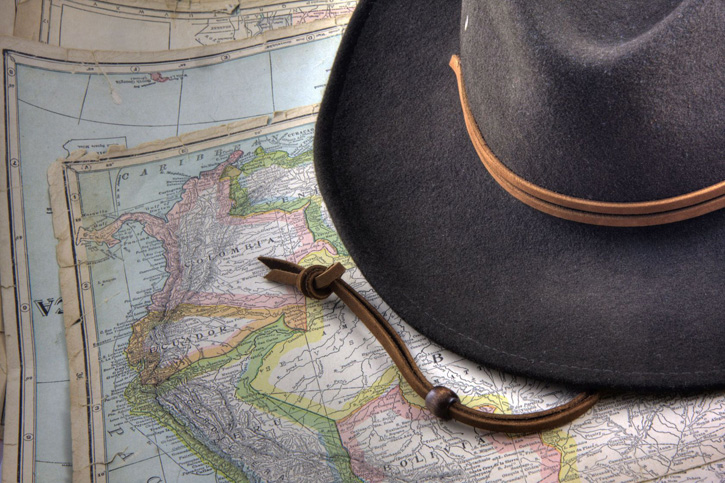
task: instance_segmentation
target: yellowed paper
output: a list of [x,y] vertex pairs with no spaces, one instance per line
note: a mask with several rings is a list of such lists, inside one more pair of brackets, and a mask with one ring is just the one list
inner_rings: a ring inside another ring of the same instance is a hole
[[[270,0],[262,2],[243,2],[230,8],[223,8],[226,4],[199,3],[192,9],[165,5],[155,8],[147,2],[132,2],[85,0],[28,0],[28,4],[18,13],[16,35],[67,48],[124,51],[151,51],[186,48],[202,45],[209,45],[257,36],[271,30],[327,19],[350,15],[356,4],[356,0],[296,0],[290,1]],[[29,6],[34,2],[43,7]]]
[[0,35],[10,36],[13,35],[15,14],[15,0],[0,0]]
[[[4,413],[5,403],[5,398],[7,382],[8,370],[6,352],[4,328],[0,332],[0,414]],[[0,426],[0,440],[3,440],[4,424]]]
[[64,49],[8,38],[2,39],[4,62],[3,98],[11,101],[2,107],[8,142],[2,180],[11,196],[0,198],[6,233],[0,233],[2,269],[3,310],[8,332],[8,386],[5,448],[8,461],[20,461],[19,465],[3,465],[4,477],[12,481],[34,473],[39,480],[68,481],[71,476],[70,380],[82,376],[68,371],[62,312],[71,301],[62,301],[56,270],[55,245],[51,223],[52,212],[47,192],[47,171],[52,161],[78,150],[104,152],[114,145],[136,145],[227,123],[254,118],[320,100],[334,53],[345,28],[332,20],[268,33],[255,39],[179,51],[148,54],[128,53],[98,53]]
[[28,40],[39,40],[40,34],[43,27],[42,22],[43,0],[17,0],[15,10],[15,18],[12,35],[16,37]]
[[[2,312],[0,309],[0,411],[4,411],[7,377],[8,372],[7,359],[5,352],[5,336],[2,321]],[[15,4],[14,0],[0,0],[0,36],[5,35],[12,35],[13,33],[15,14]],[[0,245],[4,246],[7,242],[6,235],[0,235]],[[0,218],[0,223],[6,225],[8,221],[4,218]],[[2,438],[4,427],[0,427],[0,441]],[[3,294],[4,290],[0,289],[0,307]],[[4,284],[0,277],[0,284]]]
[[[0,411],[4,411],[5,396],[8,370],[7,363],[7,358],[5,352],[5,336],[2,321],[2,312],[0,309]],[[15,4],[14,0],[0,0],[0,35],[12,35],[13,31],[15,14]],[[0,234],[0,245],[4,246],[6,242]],[[3,427],[0,425],[0,440],[2,439],[3,431]],[[0,307],[4,290],[0,290]],[[1,218],[0,223],[7,224],[6,218]],[[0,284],[3,284],[2,278]]]
[[[86,8],[92,8],[100,4],[99,13],[103,10],[111,12],[115,10],[129,9],[137,11],[155,11],[162,12],[162,17],[171,18],[176,14],[186,14],[196,12],[216,13],[222,15],[227,15],[240,7],[240,0],[211,0],[207,1],[197,0],[176,1],[152,0],[115,0],[111,2],[85,2]],[[14,31],[14,36],[30,40],[39,40],[48,43],[47,37],[53,16],[62,16],[65,3],[52,3],[46,0],[18,0]],[[100,30],[95,32],[88,32],[89,49],[100,50],[105,49],[93,47],[92,43],[94,38],[98,40],[93,34],[100,33],[102,39],[119,33]],[[66,32],[71,35],[75,34],[73,28],[78,29],[93,28],[97,25],[90,22],[85,24],[75,24]],[[111,49],[104,50],[133,50],[125,47],[119,42]],[[143,29],[137,28],[133,33],[143,35]],[[74,2],[68,2],[69,8],[74,9]],[[163,47],[154,49],[142,49],[145,50],[163,50]]]

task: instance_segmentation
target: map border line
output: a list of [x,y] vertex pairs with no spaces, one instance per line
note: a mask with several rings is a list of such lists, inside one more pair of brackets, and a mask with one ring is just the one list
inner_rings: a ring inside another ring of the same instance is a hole
[[[4,459],[18,461],[18,465],[3,465],[3,479],[15,480],[26,464],[25,454],[29,451],[34,455],[35,449],[34,438],[36,422],[34,417],[35,386],[35,357],[26,363],[28,349],[32,354],[33,337],[24,335],[23,326],[31,315],[30,277],[21,267],[28,265],[25,225],[24,220],[14,220],[11,214],[14,206],[19,205],[24,210],[23,190],[13,187],[22,182],[20,163],[19,133],[5,121],[13,114],[17,117],[17,94],[13,98],[11,92],[17,93],[16,73],[16,64],[14,56],[3,47],[3,75],[0,83],[3,93],[2,99],[3,125],[5,134],[2,147],[5,168],[0,183],[8,193],[0,205],[3,214],[8,213],[7,222],[2,224],[2,250],[10,254],[10,258],[2,257],[0,261],[0,279],[13,281],[12,286],[2,285],[3,312],[8,374],[6,395],[5,432],[3,442]],[[29,399],[32,403],[31,417],[27,417]],[[24,300],[20,293],[27,290],[28,300]],[[15,233],[21,233],[19,241]],[[11,290],[13,295],[6,296]],[[33,392],[28,396],[27,391]]]
[[[79,217],[81,200],[78,184],[78,174],[144,163],[171,156],[186,155],[213,146],[230,143],[312,122],[316,119],[317,105],[276,113],[271,120],[266,116],[185,134],[159,142],[146,143],[135,148],[115,150],[106,154],[89,153],[85,155],[78,153],[70,159],[59,159],[51,167],[48,174],[53,212],[54,231],[58,242],[57,254],[60,267],[61,288],[64,299],[64,318],[69,356],[75,354],[70,361],[72,406],[71,411],[74,437],[73,460],[74,481],[107,481],[106,463],[111,455],[107,454],[103,408],[102,372],[100,367],[98,347],[92,343],[95,333],[95,308],[90,279],[91,275],[85,263],[75,261],[87,259],[84,248],[74,242],[76,227],[73,221]],[[77,441],[81,433],[81,423],[87,428],[88,440]],[[84,384],[79,384],[79,369],[82,365],[85,371]],[[80,453],[87,452],[90,458],[82,462]],[[81,421],[83,411],[87,414],[86,421]],[[105,461],[97,461],[102,453]],[[96,440],[96,433],[104,435]]]
[[[0,178],[0,185],[8,189],[8,198],[0,206],[0,213],[9,220],[0,241],[0,277],[4,280],[14,280],[12,291],[21,290],[28,294],[29,302],[25,302],[22,296],[10,293],[3,287],[0,292],[4,322],[10,328],[5,334],[7,347],[12,347],[16,343],[21,346],[18,351],[12,350],[6,352],[8,370],[6,398],[6,406],[18,410],[6,412],[5,424],[7,432],[3,441],[4,457],[13,462],[17,451],[21,465],[4,465],[3,475],[8,481],[35,477],[35,456],[28,458],[27,453],[21,446],[32,444],[34,456],[36,431],[35,416],[35,363],[32,308],[30,297],[30,279],[25,232],[25,211],[23,207],[22,182],[12,173],[10,161],[17,158],[22,163],[19,152],[19,134],[17,97],[18,83],[8,83],[8,62],[16,63],[16,57],[23,58],[22,64],[42,68],[49,65],[57,67],[54,71],[97,74],[106,73],[140,74],[189,68],[215,65],[247,56],[275,51],[316,40],[338,36],[345,30],[348,16],[270,31],[257,37],[215,45],[171,51],[147,53],[119,52],[94,52],[62,48],[10,37],[0,37],[0,51],[3,56],[3,70],[1,79],[3,123],[6,133],[2,140],[2,154],[5,167]],[[21,247],[25,257],[24,268],[17,265],[18,251],[15,247],[15,234],[23,232]],[[24,335],[26,325],[29,329],[31,337]],[[28,304],[27,311],[20,310],[24,303]],[[22,230],[15,226],[20,222]],[[34,425],[28,430],[31,421]]]
[[[145,16],[153,18],[155,22],[168,23],[169,31],[166,43],[169,47],[173,39],[171,29],[173,21],[179,19],[186,21],[241,18],[245,10],[248,14],[263,13],[281,8],[288,8],[304,7],[305,0],[291,0],[287,2],[280,0],[239,0],[233,1],[217,0],[213,2],[198,2],[198,8],[185,9],[184,5],[171,11],[164,2],[159,0],[143,1],[106,0],[92,1],[67,0],[60,3],[61,12],[64,5],[75,4],[74,8],[93,14],[112,18],[139,19]],[[58,20],[60,26],[54,27],[53,9],[59,7],[51,0],[27,0],[22,3],[13,16],[14,29],[9,33],[19,38],[39,41],[45,44],[61,46],[62,20]],[[318,6],[324,7],[330,4],[322,2]],[[51,44],[51,36],[57,34],[58,39],[53,38]],[[231,12],[242,12],[241,16]],[[58,28],[57,32],[53,33],[53,28]],[[248,36],[238,40],[250,39]],[[218,8],[220,5],[230,8]],[[116,11],[121,15],[112,15]],[[155,12],[147,16],[146,12]],[[355,0],[349,0],[350,4]]]

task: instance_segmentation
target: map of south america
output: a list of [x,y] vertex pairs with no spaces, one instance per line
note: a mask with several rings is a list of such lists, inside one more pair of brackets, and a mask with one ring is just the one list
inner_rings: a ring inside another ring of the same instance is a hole
[[[307,226],[318,226],[323,234],[319,195],[298,189],[294,200],[267,200],[254,202],[254,180],[248,181],[257,171],[277,169],[281,172],[311,162],[309,150],[292,156],[284,151],[267,152],[260,146],[247,155],[241,150],[218,151],[212,156],[227,158],[213,168],[187,180],[181,188],[181,197],[166,213],[152,214],[148,211],[126,212],[99,230],[78,229],[76,243],[90,243],[101,250],[136,242],[132,224],[157,243],[138,247],[135,255],[151,260],[163,255],[165,280],[151,293],[146,315],[134,322],[125,353],[130,367],[138,374],[124,392],[132,413],[149,415],[172,431],[209,464],[229,479],[238,480],[247,472],[266,474],[281,470],[277,464],[268,465],[269,458],[255,458],[256,451],[270,444],[268,452],[282,452],[285,459],[299,455],[299,465],[320,467],[304,474],[317,475],[331,471],[324,459],[309,460],[309,451],[314,448],[323,453],[344,455],[334,422],[297,405],[271,402],[252,386],[257,374],[268,370],[261,364],[274,347],[308,330],[305,300],[287,288],[271,294],[261,276],[255,254],[275,251],[282,256],[287,248],[297,261],[314,252],[337,256],[338,252],[328,240],[317,237]],[[259,418],[269,421],[271,434],[254,436],[250,426],[259,425]],[[349,464],[337,457],[336,473],[351,476]],[[287,436],[278,440],[272,436],[276,430]],[[136,176],[149,176],[148,168]],[[286,227],[286,233],[280,234],[280,226]]]
[[[133,311],[128,340],[123,355],[133,378],[122,390],[126,414],[109,413],[109,420],[125,419],[144,433],[148,424],[133,422],[144,416],[167,429],[209,468],[229,480],[240,481],[247,479],[311,481],[380,481],[409,467],[421,475],[436,465],[435,448],[425,451],[424,446],[393,464],[369,458],[374,419],[384,418],[387,437],[402,438],[408,425],[432,424],[433,418],[387,360],[376,351],[371,372],[362,353],[348,359],[349,370],[334,369],[334,390],[321,388],[331,366],[320,357],[349,352],[349,342],[330,335],[329,317],[351,317],[337,305],[332,313],[322,302],[307,300],[290,287],[278,287],[265,281],[261,264],[256,259],[259,255],[283,257],[304,265],[339,261],[352,270],[353,263],[332,227],[315,184],[309,182],[313,174],[309,127],[258,139],[246,150],[237,144],[196,154],[199,161],[213,159],[211,166],[188,178],[174,194],[174,202],[154,200],[140,206],[137,200],[126,202],[123,188],[116,191],[114,204],[122,209],[119,216],[82,226],[76,231],[75,243],[86,245],[90,257],[103,264],[114,250],[148,265],[145,277],[127,282],[133,292],[147,294],[145,311]],[[174,164],[166,161],[115,173],[115,186],[154,176],[173,176]],[[490,400],[490,411],[502,402]],[[374,342],[367,340],[365,345],[377,349]]]
[[[92,293],[85,323],[99,328],[98,339],[88,339],[86,346],[97,347],[103,403],[97,406],[102,413],[107,482],[142,477],[186,481],[471,481],[524,478],[550,482],[641,471],[638,465],[668,460],[653,448],[638,460],[627,448],[631,429],[652,417],[655,406],[622,412],[616,401],[605,401],[571,427],[525,436],[484,432],[431,417],[421,400],[404,381],[381,346],[337,299],[309,300],[290,287],[267,282],[258,256],[283,258],[304,266],[340,262],[348,269],[344,278],[375,305],[401,334],[424,371],[454,388],[464,403],[484,411],[513,412],[554,404],[572,396],[559,388],[478,367],[438,347],[414,331],[391,311],[364,280],[336,233],[316,185],[312,160],[313,118],[245,131],[228,140],[212,135],[197,145],[107,159],[67,162],[71,208],[71,231],[81,267],[78,290]],[[678,441],[660,438],[668,424],[682,425],[681,416],[698,413],[699,402],[683,401],[641,434],[657,433],[659,448]],[[612,441],[622,441],[621,455],[614,466],[595,456],[609,449]],[[706,425],[714,436],[719,423],[714,420]],[[684,459],[671,459],[673,465],[684,465]],[[85,355],[92,366],[94,354]]]

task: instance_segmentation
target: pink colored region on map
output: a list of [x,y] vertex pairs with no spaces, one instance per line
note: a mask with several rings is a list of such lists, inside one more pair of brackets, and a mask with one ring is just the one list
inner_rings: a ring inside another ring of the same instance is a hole
[[[384,413],[392,411],[399,417],[405,420],[427,420],[436,419],[427,411],[410,404],[403,398],[401,388],[397,385],[381,396],[369,402],[347,417],[338,421],[337,425],[343,444],[349,452],[354,473],[365,481],[374,482],[380,482],[386,479],[379,464],[367,464],[365,450],[357,436],[372,426],[371,420],[375,418],[385,418]],[[547,483],[558,482],[561,465],[561,454],[557,449],[543,443],[539,435],[535,434],[513,438],[506,435],[495,433],[485,439],[491,443],[496,451],[501,454],[532,452],[540,458],[540,481]],[[481,410],[492,412],[490,407],[482,405]]]
[[499,454],[506,454],[527,452],[531,452],[539,456],[541,463],[539,464],[540,470],[540,481],[546,483],[558,483],[561,466],[561,453],[553,447],[543,443],[539,434],[533,434],[517,437],[510,437],[506,435],[493,433],[488,439]]
[[162,290],[152,295],[150,310],[172,310],[180,304],[211,305],[221,304],[231,306],[275,309],[290,305],[299,305],[297,293],[291,288],[283,295],[250,295],[191,291],[184,289],[179,282],[183,276],[178,239],[176,235],[183,225],[184,217],[192,213],[200,199],[216,199],[216,222],[222,225],[254,225],[279,221],[290,228],[297,248],[291,257],[296,263],[309,253],[325,249],[334,255],[338,252],[326,241],[316,241],[307,226],[303,208],[293,212],[273,211],[247,217],[236,217],[229,214],[232,208],[229,179],[221,179],[224,169],[238,160],[242,155],[242,151],[234,151],[228,159],[211,170],[200,173],[198,177],[190,178],[183,186],[181,198],[167,214],[167,221],[152,215],[140,212],[124,214],[112,223],[97,231],[78,230],[77,242],[88,240],[113,246],[120,242],[114,236],[124,223],[134,221],[142,223],[146,233],[160,241],[163,245],[167,271],[169,276]]
[[395,386],[381,396],[372,400],[350,415],[338,421],[337,425],[343,445],[347,448],[351,461],[353,472],[363,480],[374,483],[384,481],[386,477],[377,463],[366,464],[365,452],[357,437],[358,428],[371,428],[370,420],[391,411],[398,417],[407,421],[420,420],[429,420],[435,418],[427,411],[408,403],[403,397],[399,384]]
[[151,74],[151,80],[155,82],[163,83],[168,81],[171,78],[163,76],[162,75],[162,74],[158,72]]

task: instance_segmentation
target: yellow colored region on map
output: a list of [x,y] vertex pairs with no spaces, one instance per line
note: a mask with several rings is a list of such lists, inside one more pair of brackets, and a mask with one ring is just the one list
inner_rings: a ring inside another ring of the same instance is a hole
[[574,438],[562,429],[558,428],[540,433],[542,443],[553,448],[561,454],[560,467],[558,478],[560,482],[579,482],[580,478],[577,466],[577,446]]
[[[139,375],[143,384],[156,384],[162,382],[192,364],[202,359],[220,356],[236,348],[242,340],[255,331],[275,322],[285,313],[282,309],[259,308],[251,309],[239,307],[219,305],[202,306],[182,304],[169,313],[155,311],[150,313],[133,326],[133,330],[126,353],[131,366],[137,366],[143,362],[142,368]],[[222,343],[214,344],[209,347],[187,352],[184,357],[170,364],[162,366],[160,363],[163,350],[155,350],[145,345],[150,332],[155,327],[161,324],[174,323],[188,317],[202,317],[226,319],[250,319],[254,321],[240,328],[230,328],[229,337]]]

